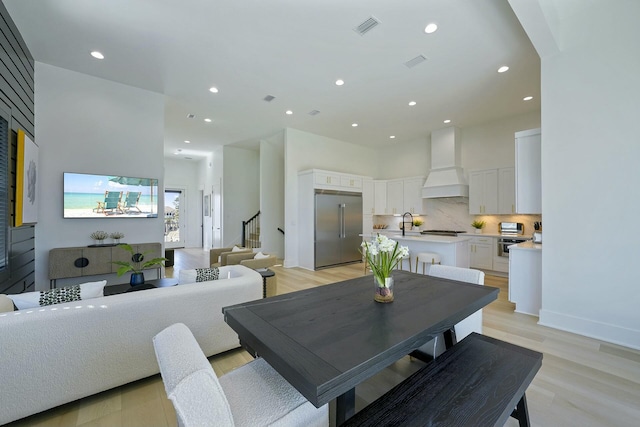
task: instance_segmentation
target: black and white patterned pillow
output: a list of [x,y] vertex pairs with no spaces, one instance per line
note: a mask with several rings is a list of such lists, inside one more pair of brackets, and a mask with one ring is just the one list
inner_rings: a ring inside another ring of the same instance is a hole
[[45,291],[40,291],[39,305],[44,306],[62,303],[65,302],[77,301],[81,300],[81,290],[80,285],[71,286],[62,288],[57,288]]
[[196,268],[196,282],[201,282],[205,281],[218,280],[219,276],[219,270],[216,266],[211,268]]

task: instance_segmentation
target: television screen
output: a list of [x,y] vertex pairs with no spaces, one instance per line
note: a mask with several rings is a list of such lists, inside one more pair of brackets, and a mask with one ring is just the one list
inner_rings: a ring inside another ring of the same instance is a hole
[[64,173],[64,218],[158,218],[158,179],[121,176],[85,174],[81,173]]

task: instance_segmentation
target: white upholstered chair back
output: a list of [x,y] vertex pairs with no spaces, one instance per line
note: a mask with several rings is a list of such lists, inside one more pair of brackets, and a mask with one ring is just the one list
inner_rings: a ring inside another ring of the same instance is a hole
[[[484,285],[484,281],[485,273],[479,270],[444,265],[434,264],[429,266],[427,273],[430,276],[454,280],[480,285]],[[482,333],[482,310],[479,310],[455,325],[456,340],[460,341],[472,332]],[[419,348],[419,350],[432,356],[441,354],[445,350],[443,337],[439,337],[431,341]]]
[[266,426],[281,427],[295,426],[322,427],[328,426],[328,404],[317,409],[310,403],[263,359],[258,358],[218,378],[190,330],[183,324],[178,323],[166,328],[154,337],[153,342],[166,391],[176,410],[179,426],[188,427]]

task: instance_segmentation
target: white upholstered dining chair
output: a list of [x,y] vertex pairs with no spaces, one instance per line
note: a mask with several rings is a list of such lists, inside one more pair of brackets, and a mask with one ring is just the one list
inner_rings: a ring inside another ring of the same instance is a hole
[[[427,275],[442,278],[460,281],[480,285],[484,285],[484,272],[474,269],[457,267],[437,264],[429,265]],[[454,327],[456,338],[458,342],[473,332],[482,333],[482,310],[478,310],[455,325]],[[418,350],[435,357],[445,351],[444,336],[440,336],[423,345]]]
[[153,338],[153,344],[168,398],[172,401],[176,412],[179,426],[187,427],[204,426],[218,427],[237,426],[328,426],[328,404],[317,409],[261,358],[256,359],[218,378],[188,327],[181,323],[177,323],[163,330]]

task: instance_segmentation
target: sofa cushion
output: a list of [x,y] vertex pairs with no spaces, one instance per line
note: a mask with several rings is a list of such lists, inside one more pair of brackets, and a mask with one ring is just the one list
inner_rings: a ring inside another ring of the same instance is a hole
[[8,296],[19,310],[68,302],[95,298],[104,296],[103,289],[107,282],[105,279],[101,281],[91,282],[60,288],[56,288],[45,291],[40,291],[17,294]]
[[4,294],[0,294],[0,313],[14,311],[14,306],[13,302],[8,296]]
[[234,247],[233,245],[232,252],[235,252],[246,251],[246,248],[238,247],[236,244]]
[[263,259],[268,258],[271,256],[269,255],[264,254],[261,252],[259,252],[255,254],[254,259]]

